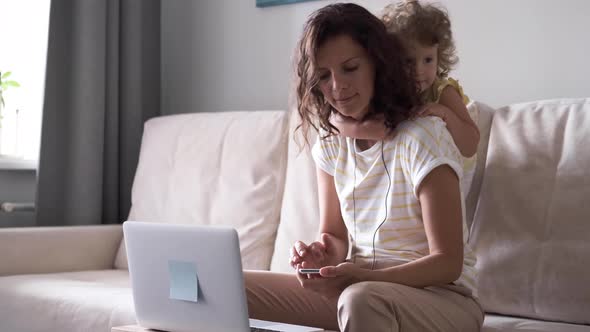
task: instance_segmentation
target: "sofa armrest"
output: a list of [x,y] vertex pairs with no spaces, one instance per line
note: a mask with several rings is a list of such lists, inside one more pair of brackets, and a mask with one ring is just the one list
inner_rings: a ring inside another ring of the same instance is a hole
[[40,227],[28,228],[12,228],[0,229],[0,276],[10,275],[44,273],[51,273],[75,271],[112,269],[116,253],[122,239],[122,225],[98,225],[96,226]]

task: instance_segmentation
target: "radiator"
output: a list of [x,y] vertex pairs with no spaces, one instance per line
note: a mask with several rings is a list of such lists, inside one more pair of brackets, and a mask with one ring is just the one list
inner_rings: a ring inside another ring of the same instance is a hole
[[9,213],[12,212],[34,212],[35,210],[35,205],[36,204],[27,202],[23,203],[19,202],[4,202],[0,204],[0,211]]

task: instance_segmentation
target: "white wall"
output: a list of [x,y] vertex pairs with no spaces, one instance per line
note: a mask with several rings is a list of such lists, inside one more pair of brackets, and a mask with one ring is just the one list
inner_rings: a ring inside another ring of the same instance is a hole
[[[334,1],[315,1],[298,4],[264,8],[255,8],[255,0],[204,0],[186,1],[162,1],[162,112],[169,114],[176,113],[233,110],[286,109],[291,85],[292,54],[306,17],[314,10]],[[590,15],[590,1],[582,0],[551,1],[547,0],[444,0],[452,19],[460,63],[452,75],[460,80],[469,96],[494,106],[500,106],[515,102],[561,97],[590,97],[590,38],[588,34],[587,19]],[[383,0],[355,1],[375,13],[391,1]]]

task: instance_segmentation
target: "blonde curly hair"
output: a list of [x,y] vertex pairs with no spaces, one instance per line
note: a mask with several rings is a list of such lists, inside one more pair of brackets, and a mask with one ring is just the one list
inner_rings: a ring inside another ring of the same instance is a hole
[[432,4],[422,4],[416,0],[407,0],[394,4],[390,4],[384,8],[381,19],[387,27],[388,32],[398,35],[403,41],[416,41],[425,46],[429,46],[438,45],[438,76],[443,78],[447,76],[453,67],[458,61],[456,54],[456,50],[452,35],[451,24],[447,11],[443,8]]

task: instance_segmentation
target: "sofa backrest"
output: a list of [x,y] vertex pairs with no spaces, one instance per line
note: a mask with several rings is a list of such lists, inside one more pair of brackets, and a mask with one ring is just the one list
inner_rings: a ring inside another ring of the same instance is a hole
[[[295,241],[299,240],[309,243],[317,239],[319,226],[319,212],[315,164],[311,156],[310,148],[306,146],[302,149],[296,142],[305,142],[301,131],[294,132],[295,128],[300,122],[297,112],[292,112],[289,128],[289,147],[286,178],[281,213],[281,221],[278,227],[274,253],[271,263],[271,270],[279,272],[294,272],[288,263],[289,250]],[[471,114],[475,112],[481,134],[480,143],[478,149],[477,165],[470,192],[467,196],[466,215],[469,226],[475,209],[474,205],[479,191],[483,169],[479,164],[484,162],[490,125],[494,110],[485,104],[478,102],[473,102],[468,105]],[[310,131],[308,140],[312,146],[315,142],[318,135]]]
[[[273,256],[271,261],[270,270],[272,271],[289,273],[293,271],[289,263],[289,251],[294,242],[299,240],[309,244],[318,238],[319,222],[319,209],[315,163],[311,155],[311,146],[305,144],[305,138],[300,130],[295,131],[296,126],[301,122],[297,112],[292,110],[289,125],[288,150],[288,157],[284,192],[281,210],[280,223],[278,227]],[[307,139],[312,146],[318,137],[311,129]]]
[[588,204],[590,195],[590,99],[560,99],[511,105],[497,110],[492,121],[486,161],[470,239],[477,255],[478,291],[484,309],[489,312],[548,320],[556,320],[574,323],[590,323],[590,241],[590,208]]
[[[132,189],[132,206],[128,220],[207,225],[226,225],[236,228],[240,239],[243,267],[247,269],[268,269],[273,249],[283,191],[286,163],[288,115],[285,111],[250,111],[244,112],[196,113],[159,117],[146,121],[138,165]],[[127,268],[126,253],[123,241],[115,262],[116,268]]]
[[470,189],[465,198],[466,212],[466,220],[468,227],[472,226],[474,214],[476,209],[477,203],[481,189],[481,185],[485,169],[491,125],[495,110],[495,109],[484,103],[475,101],[471,106],[477,110],[478,118],[478,126],[480,133],[480,141],[478,145],[476,160],[476,167]]

